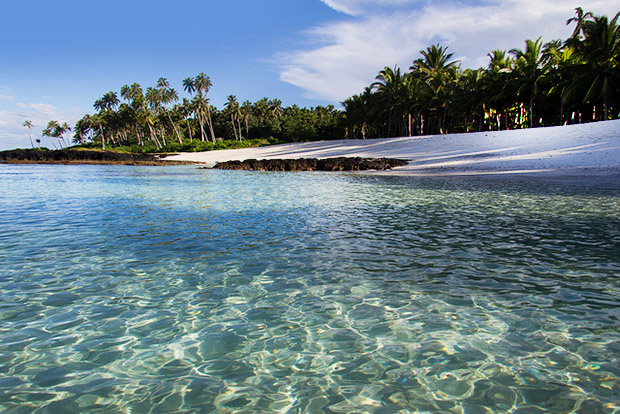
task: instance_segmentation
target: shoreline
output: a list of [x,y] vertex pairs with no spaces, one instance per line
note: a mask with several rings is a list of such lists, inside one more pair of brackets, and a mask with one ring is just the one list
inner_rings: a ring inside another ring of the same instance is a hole
[[167,160],[158,155],[151,154],[131,153],[122,153],[110,151],[100,151],[68,149],[53,150],[41,149],[16,149],[14,150],[0,151],[0,164],[47,164],[70,165],[138,165],[149,166],[180,165],[195,164],[194,162],[184,161]]
[[461,177],[467,176],[526,177],[601,177],[620,180],[620,119],[586,124],[501,131],[492,131],[426,136],[358,140],[317,141],[313,142],[285,144],[264,147],[189,153],[179,153],[166,156],[166,160],[195,162],[211,168],[219,162],[255,159],[280,159],[352,157],[405,159],[409,161],[407,165],[384,171],[364,171],[365,174],[412,176],[438,176]]
[[520,178],[583,182],[602,182],[620,184],[620,120],[556,127],[409,137],[357,140],[314,141],[310,142],[283,144],[261,147],[172,154],[147,154],[68,150],[41,152],[37,150],[12,150],[0,152],[0,164],[121,165],[153,166],[190,165],[211,168],[217,163],[253,161],[316,159],[320,160],[346,158],[406,160],[406,165],[389,169],[349,171],[353,173],[390,176],[475,178],[488,177],[499,179]]

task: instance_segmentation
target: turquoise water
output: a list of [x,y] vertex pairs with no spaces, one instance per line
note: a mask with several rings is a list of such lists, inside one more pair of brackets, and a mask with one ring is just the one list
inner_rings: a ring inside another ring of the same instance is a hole
[[23,166],[0,165],[0,411],[7,413],[173,413],[231,412],[254,413],[504,413],[607,413],[620,412],[620,188],[512,181],[440,180],[309,173],[263,173],[200,170],[195,167]]

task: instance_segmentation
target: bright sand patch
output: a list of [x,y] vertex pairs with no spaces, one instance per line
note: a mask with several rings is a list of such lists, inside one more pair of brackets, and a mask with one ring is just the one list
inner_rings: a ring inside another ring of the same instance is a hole
[[551,176],[593,176],[620,177],[620,120],[587,124],[542,128],[460,134],[361,140],[345,140],[287,144],[256,148],[175,154],[166,158],[170,160],[199,162],[211,166],[220,161],[257,159],[356,157],[376,158],[381,157],[408,159],[410,164],[380,174],[401,175],[474,175],[521,174]]

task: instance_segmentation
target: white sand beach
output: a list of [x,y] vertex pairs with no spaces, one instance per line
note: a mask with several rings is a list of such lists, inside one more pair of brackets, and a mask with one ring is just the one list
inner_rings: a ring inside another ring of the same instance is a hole
[[620,177],[620,120],[556,127],[459,134],[360,140],[345,140],[287,144],[256,148],[175,154],[166,158],[172,160],[199,162],[211,166],[220,161],[259,159],[354,157],[382,157],[408,159],[410,164],[392,170],[376,173],[394,175],[521,175],[525,174],[552,177],[572,176],[577,177]]

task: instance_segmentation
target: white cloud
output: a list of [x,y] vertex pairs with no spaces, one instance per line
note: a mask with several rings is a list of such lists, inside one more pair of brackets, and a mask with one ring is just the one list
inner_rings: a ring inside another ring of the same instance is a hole
[[[62,122],[66,122],[73,126],[77,120],[83,116],[84,111],[79,108],[75,108],[59,109],[52,105],[41,103],[26,103],[17,102],[10,110],[4,111],[0,111],[0,150],[16,148],[27,148],[31,147],[30,140],[28,134],[31,133],[33,141],[38,138],[42,140],[42,145],[52,148],[52,145],[48,138],[41,138],[41,133],[49,121],[53,119]],[[30,131],[22,124],[27,120],[32,121],[34,127]]]
[[15,96],[0,95],[0,102],[10,102],[14,100],[15,98]]
[[445,46],[461,60],[464,67],[486,66],[488,62],[487,53],[495,49],[523,48],[525,40],[543,36],[543,42],[570,36],[571,29],[565,21],[574,15],[574,9],[579,6],[587,11],[612,16],[620,10],[620,0],[571,0],[567,1],[547,0],[485,0],[475,4],[443,0],[428,2],[417,0],[320,0],[330,7],[349,15],[345,20],[322,25],[306,32],[311,46],[306,49],[283,53],[278,56],[281,80],[304,89],[307,97],[338,102],[360,91],[371,83],[380,69],[397,64],[403,71],[407,71],[413,60],[420,57],[419,51],[437,42]]
[[406,5],[407,4],[421,3],[421,0],[319,0],[331,8],[335,10],[349,15],[356,16],[367,12],[370,10],[383,7]]

